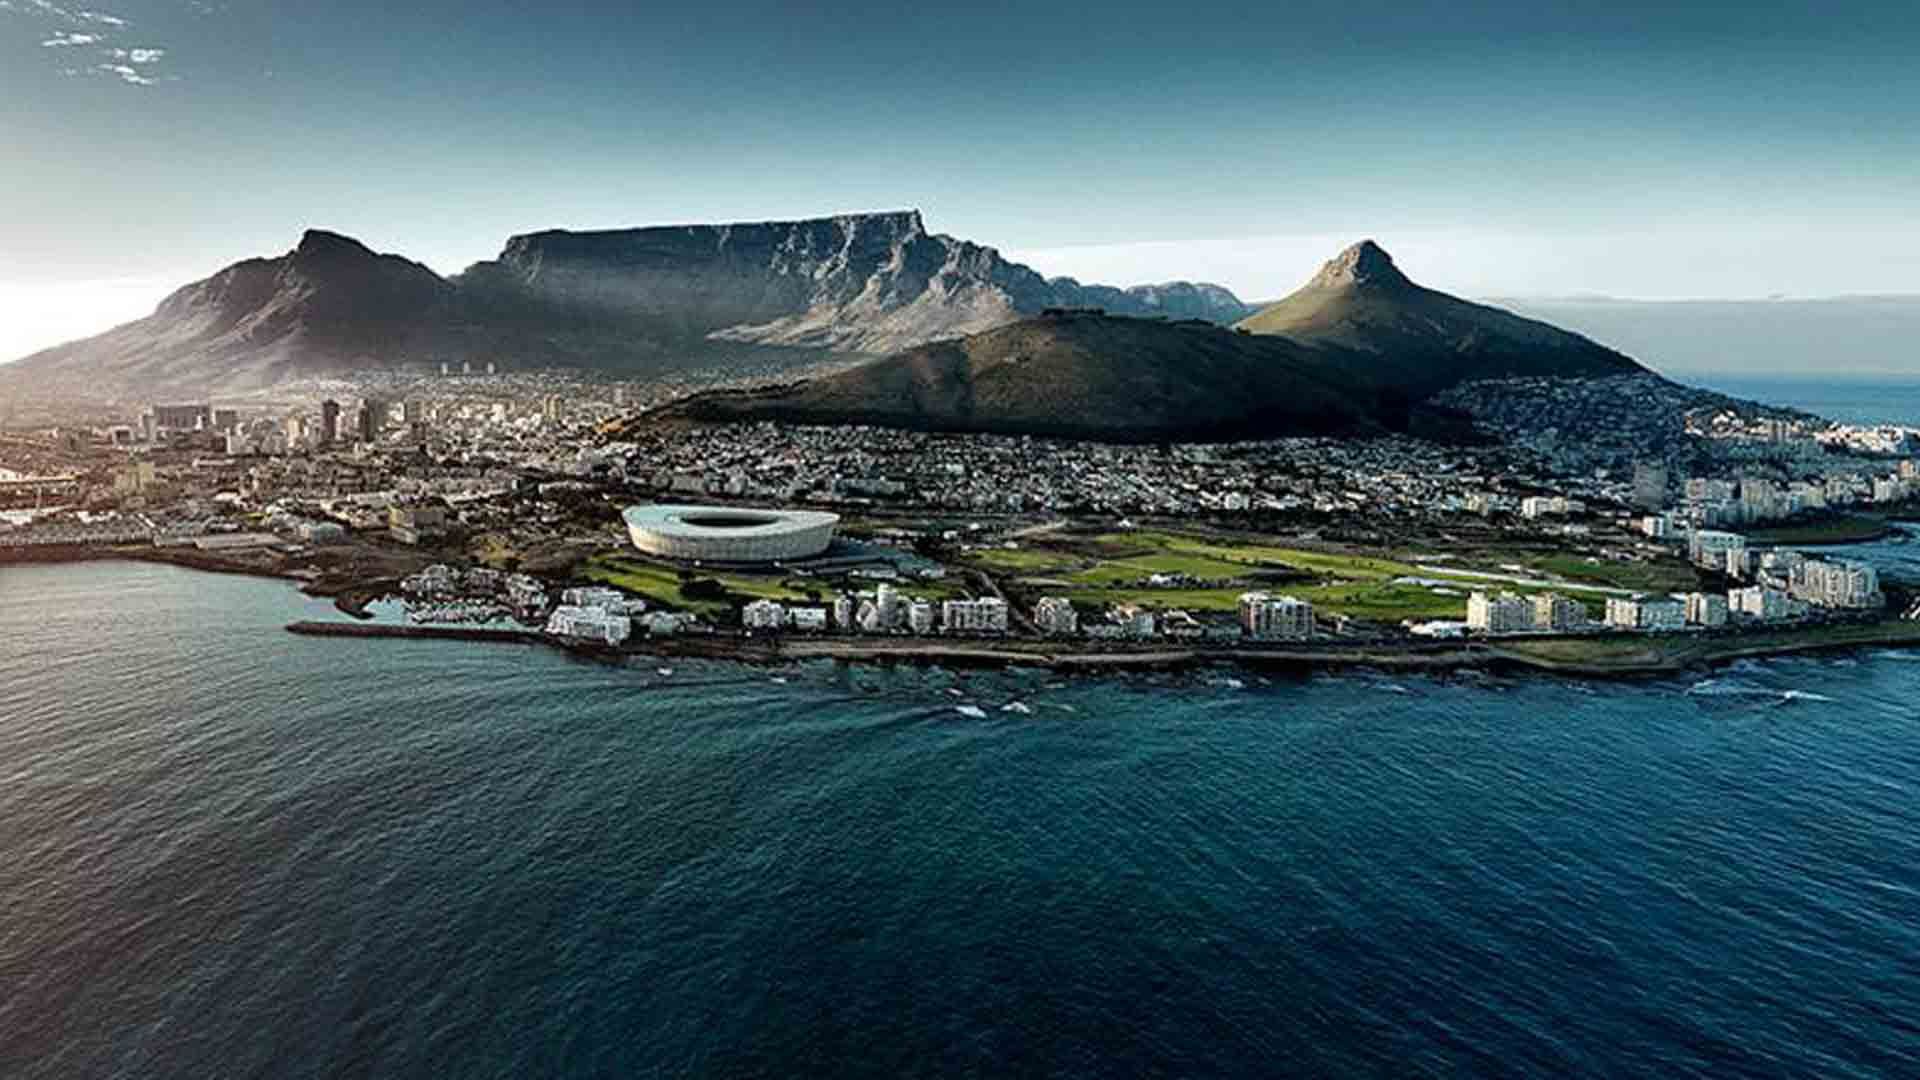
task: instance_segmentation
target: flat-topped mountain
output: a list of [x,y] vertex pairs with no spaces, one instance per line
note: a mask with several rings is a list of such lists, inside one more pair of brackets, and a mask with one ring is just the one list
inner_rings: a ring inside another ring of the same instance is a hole
[[1233,321],[1248,309],[1221,287],[1180,282],[1124,289],[1046,278],[984,246],[928,232],[917,210],[782,222],[658,227],[598,232],[548,231],[512,237],[498,256],[448,280],[398,256],[376,254],[354,240],[316,229],[284,256],[243,261],[174,293],[148,318],[0,367],[0,384],[46,396],[244,391],[303,376],[491,361],[510,369],[582,367],[639,375],[717,364],[751,363],[766,367],[817,358],[822,351],[882,354],[997,327],[1058,306],[1099,306],[1118,312]]
[[1222,287],[1181,282],[1130,289],[1083,285],[1068,278],[1046,279],[1026,266],[1005,260],[992,248],[927,231],[917,210],[783,222],[659,227],[599,232],[554,231],[513,237],[497,260],[470,268],[461,285],[504,305],[521,304],[576,318],[638,321],[717,341],[883,354],[934,340],[976,333],[1052,307],[1101,306],[1117,314],[1158,314],[1232,322],[1249,310]]
[[1397,385],[1412,397],[1423,398],[1466,380],[1531,376],[1589,376],[1627,373],[1643,370],[1633,359],[1574,333],[1494,307],[1470,302],[1418,285],[1401,272],[1388,253],[1370,240],[1353,245],[1325,264],[1316,276],[1299,290],[1241,321],[1238,326],[1257,334],[1280,335],[1305,345],[1349,350],[1379,378]]

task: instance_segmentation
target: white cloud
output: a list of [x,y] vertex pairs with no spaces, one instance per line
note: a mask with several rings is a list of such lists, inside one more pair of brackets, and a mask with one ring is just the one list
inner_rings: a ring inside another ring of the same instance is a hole
[[57,32],[54,36],[41,42],[42,47],[52,48],[63,47],[79,47],[97,44],[103,40],[100,36],[91,34],[64,32]]
[[124,64],[98,64],[95,70],[116,76],[124,82],[135,85],[148,86],[154,85],[158,81],[147,76],[134,67]]
[[166,50],[159,48],[135,48],[131,49],[116,48],[109,50],[108,55],[117,60],[126,61],[133,64],[149,64],[157,62],[166,55]]
[[111,14],[87,10],[83,10],[74,13],[74,17],[81,21],[116,27],[124,27],[128,25],[125,19]]

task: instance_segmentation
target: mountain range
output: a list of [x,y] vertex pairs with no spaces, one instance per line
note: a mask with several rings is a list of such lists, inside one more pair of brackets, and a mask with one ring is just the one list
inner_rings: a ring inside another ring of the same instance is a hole
[[1117,313],[1232,322],[1251,310],[1223,287],[1179,282],[1122,289],[1044,276],[981,245],[928,232],[917,210],[766,223],[673,226],[590,232],[546,231],[510,238],[498,256],[448,280],[403,257],[376,253],[345,235],[312,229],[284,256],[246,260],[174,292],[149,317],[0,366],[0,387],[46,395],[230,393],[262,388],[303,376],[491,362],[516,370],[562,366],[643,375],[741,357],[778,362],[830,353],[882,355],[1003,325],[1050,308],[1095,306]]
[[925,430],[1062,436],[1120,441],[1223,440],[1291,435],[1408,431],[1451,438],[1471,430],[1466,418],[1429,405],[1432,395],[1466,381],[1528,375],[1583,378],[1645,372],[1633,359],[1572,332],[1416,285],[1370,240],[1336,255],[1302,288],[1227,329],[1202,320],[1154,320],[1081,310],[1056,311],[963,338],[924,345],[830,376],[772,389],[695,395],[647,419],[646,423],[779,421],[824,424],[864,423]]

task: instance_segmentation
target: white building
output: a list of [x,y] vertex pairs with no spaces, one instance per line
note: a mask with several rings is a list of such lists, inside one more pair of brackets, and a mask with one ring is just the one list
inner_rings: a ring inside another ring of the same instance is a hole
[[742,623],[748,630],[777,630],[786,626],[787,614],[784,605],[769,599],[760,599],[745,605],[742,610]]
[[633,620],[622,614],[614,614],[599,608],[590,608],[562,604],[551,613],[545,628],[547,633],[570,638],[602,642],[611,645],[622,644],[631,634]]
[[907,614],[905,597],[891,585],[882,584],[877,587],[875,594],[875,605],[880,629],[891,630],[901,627],[906,621]]
[[824,607],[794,607],[788,609],[786,614],[790,626],[796,631],[811,632],[824,632],[828,626],[828,613]]
[[916,635],[925,635],[932,634],[936,627],[936,614],[932,603],[924,598],[915,598],[910,603],[907,610],[907,624],[912,633]]
[[1058,636],[1070,636],[1078,633],[1079,622],[1077,613],[1069,599],[1057,597],[1046,597],[1037,602],[1034,611],[1034,622],[1042,633]]
[[1859,562],[1805,560],[1789,569],[1789,591],[1792,597],[1817,606],[1841,608],[1870,608],[1880,606],[1883,601],[1878,586],[1877,572],[1870,566]]
[[1241,626],[1245,635],[1258,639],[1302,639],[1312,637],[1315,627],[1313,606],[1308,602],[1292,596],[1275,596],[1262,592],[1251,592],[1242,595],[1239,602]]
[[1760,585],[1730,591],[1727,595],[1730,612],[1750,619],[1769,621],[1787,618],[1790,612],[1790,599],[1787,593]]
[[1685,617],[1688,624],[1706,627],[1721,627],[1727,623],[1729,615],[1729,606],[1727,598],[1719,594],[1693,592],[1685,596]]
[[1580,629],[1587,625],[1589,618],[1586,606],[1578,600],[1556,593],[1543,593],[1532,597],[1532,629],[1548,631],[1566,631]]
[[1524,632],[1534,629],[1534,604],[1524,597],[1508,592],[1492,595],[1477,590],[1469,595],[1467,607],[1467,626],[1469,630],[1490,634]]
[[1686,624],[1686,607],[1682,601],[1665,597],[1636,596],[1632,597],[1610,597],[1607,602],[1605,620],[1608,626],[1618,629],[1658,632],[1682,629]]
[[1696,564],[1721,571],[1727,564],[1726,552],[1733,550],[1745,550],[1746,538],[1740,534],[1716,530],[1696,529],[1689,536],[1689,559]]
[[948,600],[942,605],[941,622],[946,633],[1005,633],[1008,628],[1008,610],[1005,600],[993,597],[971,600]]

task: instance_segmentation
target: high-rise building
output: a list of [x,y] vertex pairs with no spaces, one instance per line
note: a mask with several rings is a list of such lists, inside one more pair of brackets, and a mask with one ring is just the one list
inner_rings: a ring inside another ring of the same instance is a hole
[[320,441],[325,444],[336,444],[340,438],[340,423],[341,405],[336,401],[330,399],[323,401],[321,407],[321,418]]
[[1639,508],[1650,511],[1659,511],[1665,507],[1669,480],[1668,470],[1663,462],[1641,462],[1636,464],[1634,475],[1634,502]]
[[193,431],[213,426],[213,413],[210,404],[169,405],[155,404],[151,409],[155,428],[168,431]]
[[363,400],[359,416],[358,435],[361,442],[371,443],[376,441],[386,425],[388,409],[388,404],[381,399],[369,397]]

